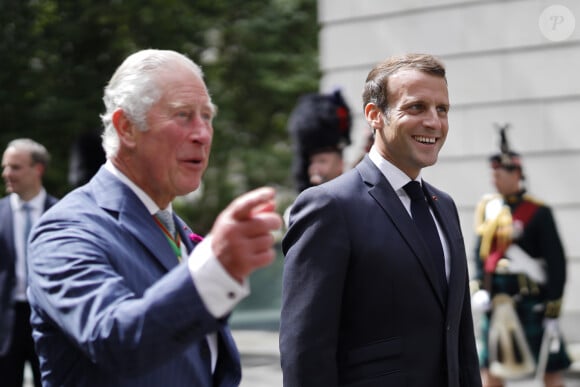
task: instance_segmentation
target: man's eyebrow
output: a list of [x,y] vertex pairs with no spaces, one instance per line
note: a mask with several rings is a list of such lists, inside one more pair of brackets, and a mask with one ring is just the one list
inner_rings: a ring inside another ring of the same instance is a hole
[[[168,104],[171,108],[175,109],[186,108],[193,108],[197,106],[199,106],[198,105],[187,103],[176,101],[174,102],[169,102]],[[206,109],[210,111],[215,115],[217,112],[217,106],[210,102],[208,103],[200,106],[201,109]]]
[[175,109],[187,107],[191,107],[192,105],[190,104],[177,101],[173,102],[169,102],[169,104],[168,104],[170,107]]

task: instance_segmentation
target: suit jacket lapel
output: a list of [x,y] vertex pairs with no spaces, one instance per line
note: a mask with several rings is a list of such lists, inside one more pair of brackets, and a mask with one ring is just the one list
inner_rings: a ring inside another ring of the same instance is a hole
[[174,219],[177,231],[180,235],[182,242],[185,246],[189,255],[198,243],[199,242],[193,242],[191,238],[192,232],[191,230],[182,219],[174,215]]
[[44,213],[58,201],[58,199],[52,196],[47,194],[45,200],[43,210]]
[[428,199],[448,242],[449,252],[449,261],[450,269],[448,285],[448,302],[452,305],[462,302],[465,290],[465,283],[464,279],[466,274],[467,264],[465,257],[465,251],[458,251],[458,245],[454,241],[462,236],[457,219],[457,215],[453,210],[453,206],[442,202],[437,196],[434,188],[429,183],[423,182],[428,193]]
[[103,167],[97,173],[94,178],[89,184],[93,185],[94,194],[98,205],[108,212],[118,213],[119,224],[143,244],[159,262],[169,271],[178,264],[178,262],[173,251],[166,238],[149,213],[144,205],[129,187],[128,187]]
[[5,245],[8,249],[7,256],[12,257],[11,265],[14,265],[16,260],[16,252],[14,242],[14,233],[13,216],[9,196],[6,196],[2,201],[2,205],[0,205],[0,217],[2,224],[2,228],[4,228],[4,232],[1,234],[5,241]]
[[[5,245],[8,250],[7,255],[13,258],[12,263],[13,265],[16,260],[16,247],[14,243],[14,231],[13,214],[10,201],[10,196],[6,196],[6,197],[2,199],[2,203],[0,206],[0,220],[2,228],[6,231],[1,234],[5,241]],[[57,199],[47,194],[46,197],[43,208],[43,212],[45,211],[57,202]]]
[[[179,263],[178,262],[166,238],[149,213],[146,208],[129,187],[121,182],[102,166],[91,182],[92,188],[97,202],[104,210],[117,214],[119,223],[144,245],[159,262],[169,271]],[[239,367],[239,355],[231,334],[226,325],[218,330],[219,341],[223,341],[220,351],[218,362],[226,361],[228,366],[225,371],[221,371],[219,377],[225,381],[216,385],[233,385],[239,383],[240,370],[233,372],[231,368],[235,366]],[[191,230],[187,226],[180,218],[174,215],[177,229],[189,254],[197,244],[190,239]],[[236,378],[237,382],[229,382],[228,378]]]
[[218,332],[218,359],[213,378],[215,386],[231,386],[240,384],[241,374],[241,369],[239,360],[240,356],[232,336],[227,326],[223,326]]
[[401,237],[405,240],[422,267],[442,307],[445,308],[446,302],[444,298],[439,285],[435,263],[431,258],[431,254],[408,213],[401,202],[398,196],[388,181],[369,158],[365,155],[365,159],[357,167],[366,183],[370,185],[369,190],[369,194],[375,199],[379,206],[383,209],[394,225],[399,231]]

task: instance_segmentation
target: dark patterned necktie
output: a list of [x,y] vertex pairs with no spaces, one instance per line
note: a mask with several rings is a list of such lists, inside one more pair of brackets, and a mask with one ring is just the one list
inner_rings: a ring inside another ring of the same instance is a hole
[[447,285],[447,280],[445,272],[445,265],[443,249],[437,228],[433,218],[429,210],[429,206],[423,191],[419,182],[415,181],[411,181],[403,187],[406,192],[409,196],[411,200],[411,211],[412,217],[431,254],[434,261],[443,290],[446,291]]

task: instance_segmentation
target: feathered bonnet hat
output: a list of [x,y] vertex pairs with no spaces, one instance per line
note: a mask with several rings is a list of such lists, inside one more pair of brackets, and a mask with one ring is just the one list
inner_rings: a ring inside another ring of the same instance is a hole
[[[493,169],[501,168],[509,171],[518,170],[522,171],[522,166],[521,155],[516,152],[511,150],[508,141],[506,132],[509,127],[509,124],[505,124],[504,126],[497,126],[499,131],[500,139],[500,153],[495,154],[490,157],[489,160]],[[522,180],[523,178],[523,172],[522,174]]]
[[292,140],[294,155],[292,168],[296,189],[300,192],[310,186],[308,171],[310,157],[314,154],[321,152],[333,151],[342,152],[343,148],[351,143],[350,132],[352,120],[350,110],[339,89],[329,94],[323,94],[313,93],[302,96],[290,115],[287,126]]

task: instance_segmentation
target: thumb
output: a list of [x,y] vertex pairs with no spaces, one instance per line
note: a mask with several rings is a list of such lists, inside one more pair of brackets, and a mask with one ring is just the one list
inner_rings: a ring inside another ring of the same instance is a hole
[[268,187],[261,187],[240,196],[234,200],[230,206],[231,208],[232,217],[237,220],[241,221],[250,219],[253,214],[256,210],[263,211],[271,205],[267,204],[275,198],[275,192],[274,188]]

